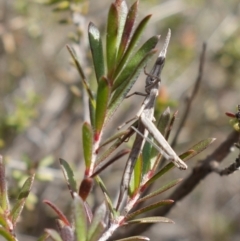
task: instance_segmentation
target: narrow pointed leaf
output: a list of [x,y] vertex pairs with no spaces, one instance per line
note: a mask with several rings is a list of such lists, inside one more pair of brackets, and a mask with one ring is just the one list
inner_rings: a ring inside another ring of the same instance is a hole
[[94,105],[89,99],[89,104],[88,102],[89,106],[89,112],[90,116],[91,126],[95,126],[95,122],[96,108],[96,104],[94,100]]
[[109,106],[109,110],[107,120],[109,120],[122,102],[128,93],[129,91],[136,81],[139,75],[141,70],[142,70],[144,65],[146,65],[146,63],[156,52],[156,50],[151,50],[153,51],[148,52],[138,64],[135,69],[131,70],[133,71],[130,75],[122,85],[118,87],[118,88],[115,92],[112,98]]
[[55,241],[63,241],[61,237],[58,233],[58,232],[52,229],[45,229],[45,232]]
[[102,127],[103,127],[107,111],[108,102],[110,93],[110,87],[108,81],[105,77],[102,77],[99,82],[98,90],[97,94],[97,98],[96,102],[97,104],[96,108],[95,127],[95,140],[96,142],[99,138],[99,136],[97,136],[101,133]]
[[144,217],[146,218],[141,218],[128,221],[127,225],[128,224],[134,224],[149,223],[174,223],[171,219],[164,217]]
[[91,125],[89,123],[85,122],[82,127],[82,135],[83,151],[85,163],[86,169],[89,169],[91,164],[92,153],[93,139],[93,131]]
[[114,207],[109,195],[105,186],[102,180],[99,176],[96,176],[95,178],[101,189],[104,195],[105,199],[105,200],[112,215],[114,218],[117,215]]
[[101,77],[105,75],[104,57],[103,54],[102,40],[101,37],[100,32],[94,24],[90,22],[88,29],[88,33],[89,41],[90,46],[93,60],[94,67],[97,81],[99,81]]
[[[145,65],[147,60],[148,60],[147,56],[156,46],[159,40],[159,36],[153,36],[141,46],[139,50],[133,55],[127,64],[122,72],[117,77],[114,83],[113,87],[113,91],[117,89],[121,84],[122,86],[124,82],[129,82],[130,80],[129,78],[131,77],[132,78],[133,73],[136,72],[137,67],[139,66],[141,62],[145,62],[144,63],[141,67]],[[155,53],[154,51],[153,55]],[[131,87],[133,85],[132,83]]]
[[[144,146],[143,149],[142,153],[143,159],[143,170],[142,174],[143,176],[148,173],[151,168],[152,168],[152,163],[151,158],[152,148],[153,150],[151,143],[147,141],[146,141]],[[153,142],[153,138],[150,136],[147,137],[150,138]]]
[[126,220],[131,220],[132,218],[141,214],[149,211],[160,207],[163,206],[172,204],[175,201],[171,200],[162,200],[160,201],[155,203],[140,209],[139,209],[136,211],[127,215],[126,218]]
[[149,241],[151,240],[147,237],[143,236],[134,236],[126,238],[115,240],[118,241]]
[[26,180],[22,187],[18,196],[18,200],[25,198],[27,198],[31,189],[32,185],[34,180],[35,174],[34,174]]
[[104,231],[104,226],[103,221],[105,217],[106,213],[106,207],[104,202],[103,204],[98,207],[94,214],[93,219],[90,225],[88,233],[88,237],[87,240],[89,241],[93,241],[98,240],[98,239],[103,231]]
[[[118,65],[114,75],[114,80],[119,75],[125,66],[127,66],[130,58],[134,53],[136,45],[140,38],[151,16],[152,15],[148,15],[142,20],[134,32],[134,33],[126,50],[119,64]],[[114,91],[121,83],[119,82],[118,84],[114,84],[113,89]]]
[[25,203],[25,199],[20,199],[22,200],[18,200],[13,207],[11,211],[10,215],[12,222],[13,225],[15,225],[19,217],[20,216],[23,209]]
[[5,166],[3,162],[2,156],[0,154],[0,207],[7,213],[9,211],[10,207],[8,196],[8,193],[6,180],[5,171]]
[[58,207],[51,202],[47,200],[43,200],[43,202],[49,206],[55,211],[59,218],[65,225],[70,226],[71,226],[71,225],[66,217]]
[[61,169],[62,169],[64,177],[65,177],[65,181],[66,180],[69,187],[72,192],[77,192],[77,185],[75,179],[74,174],[69,164],[65,160],[60,158],[59,160]]
[[71,56],[78,71],[81,77],[82,83],[84,87],[87,92],[89,99],[91,102],[94,107],[96,105],[95,102],[92,91],[91,90],[87,82],[86,83],[86,78],[83,70],[81,65],[75,52],[74,49],[67,45],[67,48]]
[[117,42],[117,46],[119,52],[119,47],[122,37],[126,20],[127,19],[128,9],[126,2],[127,1],[117,0],[114,4],[116,7],[118,14],[118,27]]
[[137,202],[137,203],[145,201],[162,193],[173,187],[178,184],[178,183],[182,181],[182,179],[176,179],[178,180],[174,180],[167,184],[155,191],[147,195],[142,198],[140,198]]
[[107,60],[108,76],[110,79],[114,71],[116,63],[116,55],[118,50],[117,41],[118,43],[118,38],[119,18],[119,14],[115,5],[116,4],[112,4],[110,7],[108,15],[106,39],[106,48]]
[[0,236],[4,237],[6,239],[4,240],[11,241],[16,241],[16,240],[12,235],[12,234],[7,231],[7,230],[2,227],[0,227]]
[[143,169],[142,165],[143,165],[142,155],[140,155],[137,160],[135,165],[134,168],[133,174],[131,178],[129,190],[129,196],[131,197],[135,194],[139,187],[141,181],[142,173],[142,167]]
[[[206,139],[201,141],[192,147],[187,152],[180,155],[179,157],[183,160],[185,161],[193,157],[204,150],[217,139],[215,138],[208,138]],[[187,154],[189,155],[186,155]]]
[[75,228],[77,239],[77,240],[82,241],[87,241],[87,218],[85,210],[84,204],[81,198],[80,199],[76,193],[75,192],[74,199],[74,214],[75,224]]
[[118,52],[117,61],[119,62],[120,58],[121,59],[124,52],[127,47],[130,40],[131,34],[136,18],[137,14],[138,6],[139,1],[136,1],[131,7],[127,15],[125,24],[123,32],[121,41]]

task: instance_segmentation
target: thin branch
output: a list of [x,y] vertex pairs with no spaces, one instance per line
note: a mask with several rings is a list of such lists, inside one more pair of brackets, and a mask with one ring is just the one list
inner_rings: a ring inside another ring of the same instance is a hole
[[189,115],[191,106],[193,101],[196,96],[199,89],[202,78],[203,73],[203,69],[205,60],[206,44],[207,43],[203,43],[202,52],[200,58],[200,60],[198,74],[194,87],[192,94],[187,100],[185,112],[184,111],[183,117],[176,132],[176,133],[171,145],[173,147],[176,145],[177,141],[183,126],[184,126],[188,116]]

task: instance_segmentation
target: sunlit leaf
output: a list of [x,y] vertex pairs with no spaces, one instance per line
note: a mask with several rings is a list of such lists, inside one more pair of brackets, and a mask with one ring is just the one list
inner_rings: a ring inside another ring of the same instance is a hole
[[88,32],[89,42],[91,50],[96,77],[97,81],[99,81],[102,76],[104,76],[105,71],[104,60],[102,43],[101,36],[100,32],[94,24],[90,22],[89,26],[88,27]]
[[[140,38],[151,16],[150,14],[143,19],[137,27],[124,54],[119,64],[118,65],[114,75],[114,80],[120,74],[124,67],[128,65],[130,57],[134,54],[136,45]],[[119,80],[118,83],[114,83],[113,90],[115,90],[121,83]]]
[[178,184],[181,180],[182,182],[182,179],[176,179],[178,180],[174,180],[170,182],[162,187],[151,193],[141,198],[137,201],[137,203],[141,202],[146,201],[146,200],[156,196],[164,192]]
[[127,15],[125,24],[122,35],[121,41],[118,52],[117,61],[119,62],[120,58],[121,59],[124,52],[126,48],[127,47],[130,40],[132,30],[136,19],[138,7],[138,1],[136,1],[129,10],[128,14]]
[[129,196],[131,197],[135,194],[139,187],[141,181],[142,173],[142,166],[143,164],[142,155],[139,155],[139,156],[134,167],[134,169],[133,173],[131,177],[129,188]]
[[[184,153],[179,156],[181,159],[185,161],[193,157],[204,150],[217,139],[215,138],[208,138],[206,139],[201,141],[195,145],[191,147],[188,151]],[[186,155],[187,154],[189,155]]]
[[171,219],[164,217],[143,217],[145,218],[141,218],[128,221],[127,225],[128,224],[134,224],[149,223],[174,223]]
[[134,236],[126,238],[115,240],[118,241],[147,241],[151,240],[147,237],[143,236]]
[[104,203],[98,207],[94,214],[93,219],[90,225],[88,233],[88,237],[87,240],[89,241],[93,241],[98,240],[98,239],[103,231],[104,231],[104,225],[103,221],[105,217],[107,209],[106,211],[106,208],[105,203]]
[[81,77],[81,79],[82,83],[88,94],[89,99],[91,103],[94,107],[95,109],[95,102],[92,91],[91,90],[87,82],[86,83],[86,78],[83,70],[76,54],[73,48],[67,45],[67,48],[71,56],[78,71]]
[[105,77],[102,77],[99,82],[99,84],[97,94],[97,98],[96,102],[97,104],[96,108],[95,127],[95,136],[94,138],[96,142],[99,138],[99,136],[97,136],[101,133],[102,127],[103,127],[107,111],[108,102],[110,93],[110,87],[108,81]]
[[72,192],[77,192],[77,185],[75,179],[74,174],[69,164],[65,160],[60,158],[59,160],[61,169],[62,169],[64,177],[65,177],[65,181],[66,180],[69,187]]
[[136,216],[140,215],[141,214],[149,211],[160,207],[163,206],[172,204],[175,201],[171,200],[162,200],[160,201],[145,207],[137,210],[137,211],[131,213],[126,216],[126,220],[130,220]]
[[111,213],[114,218],[117,214],[114,207],[109,195],[107,190],[102,180],[99,176],[96,176],[95,178],[101,189],[104,195],[106,203],[107,203],[108,207],[111,212]]
[[[122,102],[126,96],[133,85],[136,81],[139,75],[141,70],[142,70],[144,65],[146,65],[146,63],[156,52],[156,50],[151,50],[153,51],[148,52],[139,63],[138,62],[136,66],[133,70],[132,68],[131,74],[129,71],[129,76],[127,76],[122,85],[118,87],[114,94],[112,98],[109,106],[109,110],[107,119],[109,120]],[[127,74],[127,69],[126,72]]]
[[76,193],[75,192],[74,199],[74,210],[75,228],[76,232],[77,240],[82,241],[86,241],[87,239],[87,218],[85,210],[84,204],[81,198],[80,199]]
[[85,163],[86,169],[88,169],[90,167],[92,159],[92,155],[93,137],[93,131],[91,125],[89,123],[85,122],[82,127],[82,135],[83,151]]
[[25,199],[20,199],[22,200],[18,200],[14,205],[11,211],[10,215],[13,225],[15,225],[19,217],[20,216],[25,203]]
[[116,60],[118,49],[117,43],[118,41],[118,36],[119,18],[119,14],[118,12],[115,4],[111,4],[108,15],[107,27],[106,40],[106,48],[108,73],[108,77],[111,78],[111,76],[114,72],[114,69],[116,64]]
[[[142,70],[144,65],[146,65],[146,61],[156,52],[156,50],[152,52],[159,40],[159,36],[153,36],[141,46],[139,50],[133,55],[127,64],[122,72],[117,77],[115,81],[113,86],[113,90],[117,89],[119,86],[124,84],[124,83],[132,82],[130,81],[133,77],[133,73],[136,72],[139,74],[140,72],[137,71],[138,67],[141,71]],[[114,101],[116,97],[112,97],[112,101]],[[133,83],[129,85],[132,87]],[[141,65],[142,61],[144,64]]]
[[35,174],[34,174],[28,178],[27,179],[22,187],[18,196],[18,200],[25,198],[27,198],[31,189],[32,185],[34,180]]

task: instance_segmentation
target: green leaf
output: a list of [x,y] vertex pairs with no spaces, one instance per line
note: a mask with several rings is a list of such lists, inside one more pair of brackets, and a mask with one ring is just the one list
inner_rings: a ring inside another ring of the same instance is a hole
[[204,150],[217,139],[215,138],[208,138],[206,139],[201,141],[192,147],[186,152],[182,154],[179,156],[181,159],[185,161],[188,160]]
[[118,241],[147,241],[151,240],[147,237],[143,236],[134,236],[126,238],[115,240]]
[[61,237],[58,233],[58,232],[52,229],[45,229],[45,232],[55,241],[63,241]]
[[97,104],[96,108],[95,127],[95,135],[94,139],[95,141],[99,140],[99,136],[102,130],[104,123],[107,111],[108,101],[109,100],[110,88],[108,81],[105,77],[102,77],[99,82],[99,86],[98,87],[96,104]]
[[100,32],[94,24],[90,22],[88,29],[88,32],[89,42],[91,50],[93,61],[97,81],[99,82],[100,78],[105,75],[105,71],[104,60],[102,42]]
[[125,23],[127,18],[128,8],[126,2],[126,1],[119,0],[121,1],[116,0],[114,4],[116,7],[118,14],[118,26],[117,43],[116,45],[119,52],[119,47],[123,34]]
[[131,198],[135,194],[138,189],[140,185],[142,175],[142,171],[143,165],[142,167],[143,163],[142,156],[141,154],[138,158],[134,167],[133,175],[131,177],[129,189],[129,195]]
[[[149,57],[151,57],[157,51],[152,52],[159,40],[159,36],[153,36],[141,46],[141,47],[131,58],[123,70],[117,77],[114,83],[112,91],[117,90],[120,85],[123,85],[123,83],[130,82],[130,81],[133,77],[133,73],[136,72],[139,74],[141,72],[136,70],[140,67],[142,71],[142,69]],[[144,63],[141,65],[142,61]],[[114,101],[114,96],[112,101]],[[131,87],[133,84],[132,82]]]
[[35,174],[34,174],[28,178],[27,179],[23,185],[18,196],[18,200],[27,198],[29,194],[34,180]]
[[174,223],[171,219],[164,217],[157,217],[153,216],[155,217],[149,217],[141,218],[133,220],[128,221],[127,225],[128,224],[134,224],[149,223]]
[[[139,40],[151,16],[152,15],[148,15],[142,20],[136,29],[131,39],[126,51],[125,52],[119,64],[118,65],[114,75],[114,79],[116,78],[123,69],[124,67],[128,65],[129,59],[133,54],[137,43]],[[114,90],[121,84],[120,80],[119,83],[115,84],[114,83],[113,90]]]
[[13,225],[15,225],[19,217],[20,216],[23,209],[25,203],[25,199],[20,199],[22,200],[18,200],[13,207],[10,214]]
[[76,193],[75,192],[74,199],[74,210],[75,228],[76,232],[77,240],[82,241],[86,241],[87,239],[87,216],[85,210],[84,204],[81,198],[80,199]]
[[0,206],[4,212],[8,213],[10,209],[10,206],[8,197],[8,193],[6,180],[5,173],[5,168],[2,157],[0,154]]
[[12,234],[2,227],[0,227],[0,236],[4,237],[7,241],[16,241],[16,240],[12,235]]
[[118,49],[117,42],[118,42],[118,38],[119,18],[119,14],[118,12],[115,4],[111,4],[108,15],[107,27],[106,40],[106,50],[107,60],[108,76],[110,79],[114,71],[116,63],[116,57]]
[[123,54],[129,43],[131,35],[132,30],[136,19],[138,7],[138,1],[136,1],[130,8],[126,18],[125,25],[123,30],[121,42],[120,44],[117,59],[117,63],[121,59]]
[[60,158],[59,160],[61,169],[62,169],[63,173],[64,176],[71,191],[73,192],[77,192],[77,185],[75,179],[74,174],[70,166],[65,160]]
[[99,176],[96,176],[95,179],[99,185],[104,195],[105,199],[106,202],[111,213],[113,217],[116,217],[117,216],[117,212],[116,212],[112,202],[105,186],[102,180]]
[[106,207],[104,202],[103,204],[98,207],[94,214],[93,219],[90,225],[88,233],[88,237],[87,240],[89,241],[93,241],[98,240],[100,236],[104,230],[104,226],[103,221],[105,217],[106,213]]
[[140,209],[138,209],[138,210],[127,215],[125,219],[127,220],[131,220],[134,217],[146,212],[160,207],[163,206],[172,204],[175,201],[171,200],[162,200],[160,201],[155,203]]
[[94,105],[89,99],[89,110],[91,125],[94,126],[95,126],[95,122],[96,108],[96,104],[94,100]]
[[86,83],[86,78],[80,63],[76,54],[74,50],[74,49],[67,45],[67,48],[72,58],[81,77],[82,83],[88,94],[89,99],[91,103],[91,104],[94,108],[94,110],[96,105],[93,95],[93,93],[92,93],[90,88],[87,82]]
[[93,131],[91,125],[89,123],[85,122],[82,127],[82,135],[83,151],[85,163],[86,169],[89,169],[91,164],[92,158],[93,136]]
[[170,182],[162,187],[151,193],[147,195],[142,198],[140,198],[137,202],[137,203],[141,202],[146,201],[146,200],[156,196],[164,192],[178,184],[178,183],[182,181],[182,179],[176,179],[178,180],[174,180]]
[[156,53],[156,50],[151,50],[153,51],[148,52],[138,64],[132,71],[133,72],[128,74],[131,74],[127,77],[126,81],[124,81],[122,85],[118,87],[113,96],[110,103],[109,108],[107,119],[108,120],[109,120],[122,102],[133,85],[136,81],[143,67],[149,59],[151,57]]

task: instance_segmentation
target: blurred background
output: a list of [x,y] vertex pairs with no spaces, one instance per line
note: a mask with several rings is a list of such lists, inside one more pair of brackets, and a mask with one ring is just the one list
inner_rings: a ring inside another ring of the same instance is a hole
[[[19,240],[36,240],[45,228],[55,228],[55,214],[46,206],[41,203],[43,199],[51,200],[71,218],[70,196],[58,163],[59,158],[65,159],[74,167],[76,178],[80,184],[84,170],[81,141],[81,126],[85,117],[85,111],[82,104],[83,93],[74,93],[72,86],[80,81],[77,72],[72,66],[66,44],[77,46],[73,41],[77,27],[72,24],[59,24],[72,17],[68,12],[54,11],[54,6],[41,5],[41,1],[9,0],[1,0],[0,6],[0,153],[5,157],[11,201],[16,199],[17,191],[27,176],[33,169],[37,169],[37,178],[23,214],[18,226]],[[162,86],[158,102],[170,105],[172,111],[180,110],[173,133],[176,129],[184,111],[186,98],[191,92],[198,73],[198,65],[203,42],[207,42],[207,48],[203,79],[186,124],[182,130],[176,150],[180,153],[199,141],[211,137],[218,138],[210,147],[192,160],[188,172],[173,171],[166,177],[166,181],[180,177],[187,177],[193,167],[215,149],[228,135],[232,130],[225,112],[236,112],[236,108],[240,101],[240,26],[240,4],[238,0],[214,0],[210,1],[196,0],[170,0],[166,1],[154,0],[140,0],[138,21],[148,14],[153,15],[146,29],[142,42],[154,35],[161,34],[160,49],[169,27],[173,32],[162,77]],[[228,177],[221,177],[216,174],[211,174],[187,197],[183,200],[167,215],[175,221],[175,225],[157,224],[144,234],[154,240],[170,241],[177,240],[211,241],[240,240],[240,174],[236,172]],[[97,1],[91,0],[83,3],[83,16],[78,20],[81,39],[78,48],[78,55],[83,64],[85,73],[90,79],[93,74],[89,48],[87,44],[87,25],[91,21],[104,32],[107,15],[111,1],[107,0]],[[143,100],[136,96],[125,101],[112,122],[112,126],[106,136],[115,131],[117,126],[134,115]],[[114,200],[125,159],[105,170],[102,176]],[[99,188],[95,186],[89,202],[95,208],[103,199]],[[141,75],[133,89],[140,91],[144,89],[144,75]],[[238,154],[236,149],[223,163],[222,168],[233,162]],[[134,1],[127,0],[130,7]]]

